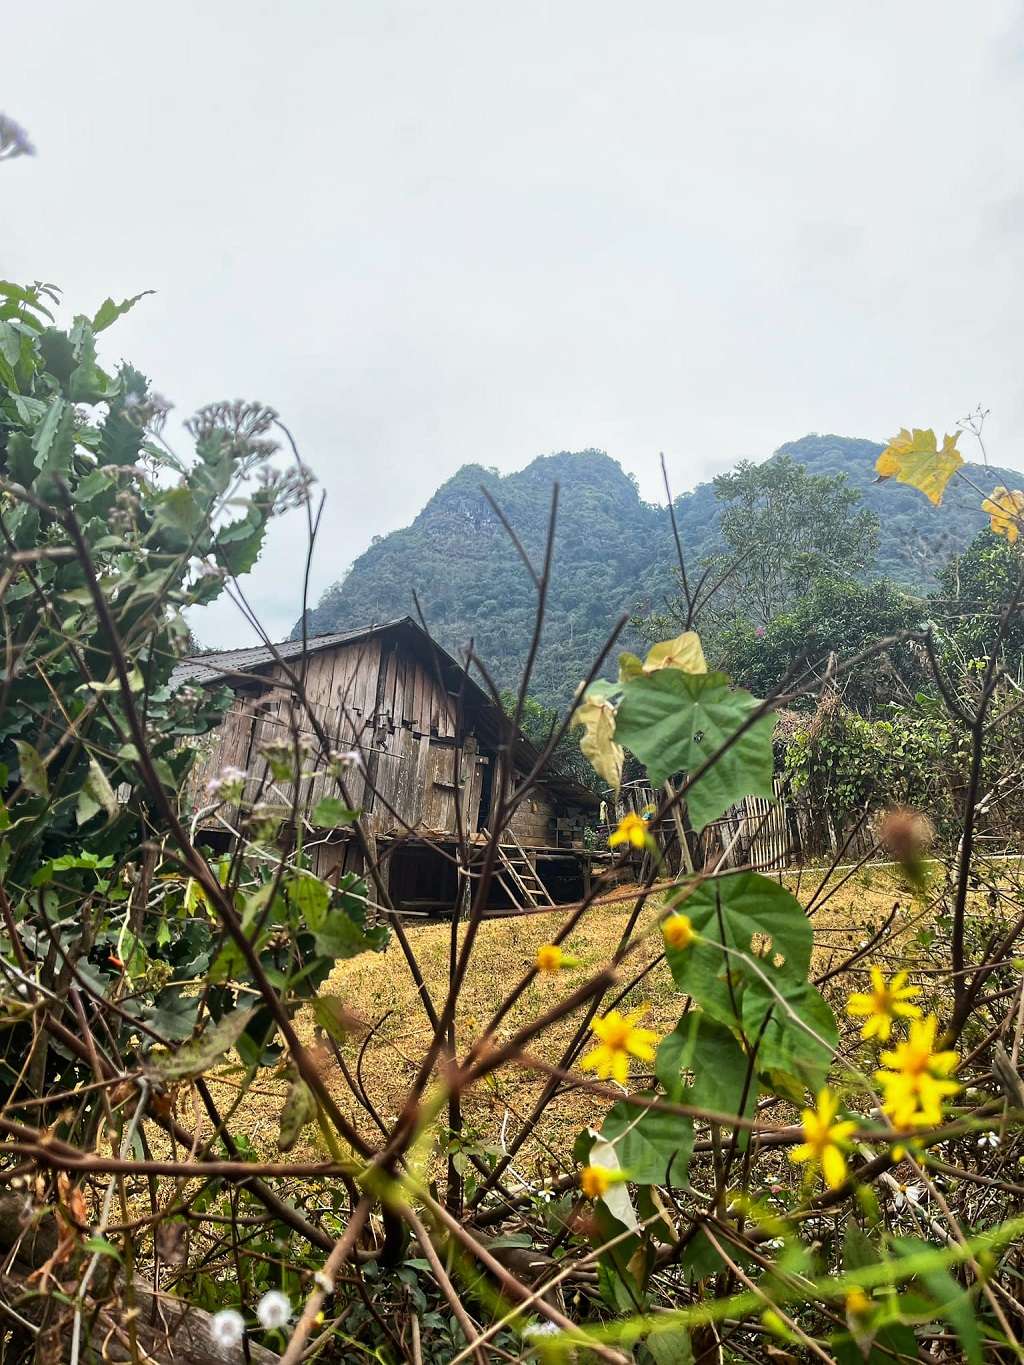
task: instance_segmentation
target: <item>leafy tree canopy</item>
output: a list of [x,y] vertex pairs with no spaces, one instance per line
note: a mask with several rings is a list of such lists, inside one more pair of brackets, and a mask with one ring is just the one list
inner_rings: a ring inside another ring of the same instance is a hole
[[745,460],[733,471],[715,478],[713,488],[721,505],[720,528],[725,548],[709,561],[715,574],[731,571],[712,608],[720,616],[741,611],[764,624],[808,592],[814,582],[823,577],[858,575],[867,570],[878,546],[879,519],[862,505],[859,491],[850,487],[844,474],[812,474],[787,454],[760,465]]

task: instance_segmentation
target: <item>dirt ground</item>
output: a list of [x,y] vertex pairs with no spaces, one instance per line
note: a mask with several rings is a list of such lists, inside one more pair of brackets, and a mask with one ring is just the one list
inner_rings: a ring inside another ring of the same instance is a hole
[[[385,1125],[395,1118],[431,1034],[400,946],[394,939],[384,954],[369,954],[339,965],[322,992],[337,995],[365,1027],[342,1046],[342,1054],[354,1075],[362,1053],[361,1072],[369,1097]],[[815,930],[815,969],[820,972],[845,959],[877,930],[895,906],[897,914],[882,951],[873,951],[870,958],[889,971],[928,959],[917,938],[934,920],[934,893],[921,898],[891,869],[866,868],[844,880],[841,872],[820,888],[820,873],[787,874],[785,882],[811,913]],[[482,924],[457,1012],[457,1048],[461,1055],[479,1035],[499,999],[518,979],[564,918],[563,910]],[[593,906],[563,947],[580,962],[574,971],[534,982],[497,1031],[499,1043],[610,960],[632,910],[633,900]],[[498,1148],[518,1131],[543,1084],[544,1075],[508,1065],[464,1096],[466,1136]],[[604,1113],[608,1102],[571,1088],[552,1103],[515,1163],[517,1171],[534,1177],[564,1168],[577,1133]],[[237,1103],[231,1129],[246,1135],[257,1151],[274,1154],[284,1081],[269,1074],[239,1095],[239,1081],[229,1071],[218,1085],[220,1104]],[[683,1002],[664,963],[658,963],[627,996],[622,1008],[648,1007],[644,1025],[664,1034],[676,1024]],[[434,1000],[440,1009],[447,989],[451,926],[442,923],[409,926],[407,932]],[[324,1067],[340,1107],[369,1138],[380,1133],[355,1101],[333,1057],[323,1049]],[[532,1051],[547,1063],[557,1063],[581,1016],[579,1011],[539,1037]],[[660,953],[660,934],[654,932],[628,961],[628,981]],[[315,1130],[309,1127],[294,1154],[327,1155]],[[647,903],[637,924],[640,930],[656,922],[661,897]],[[297,1020],[304,1042],[317,1042],[311,1015]],[[926,995],[941,989],[941,977],[920,976]],[[843,993],[863,985],[853,972],[842,980]]]

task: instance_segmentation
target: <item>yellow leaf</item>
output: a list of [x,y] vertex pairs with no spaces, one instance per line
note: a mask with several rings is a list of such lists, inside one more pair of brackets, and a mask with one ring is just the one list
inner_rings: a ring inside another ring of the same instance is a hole
[[707,674],[707,666],[700,639],[695,631],[687,631],[673,639],[655,644],[650,650],[643,665],[643,673],[650,674],[666,668],[674,668],[690,674]]
[[945,435],[940,450],[933,429],[914,429],[911,433],[902,428],[877,459],[876,472],[881,480],[892,477],[924,493],[936,506],[940,504],[947,484],[955,472],[965,462],[956,445],[957,435]]
[[1005,535],[1009,542],[1013,543],[1017,540],[1024,514],[1024,492],[1018,490],[1010,491],[1001,485],[993,490],[991,497],[982,502],[981,506],[983,511],[990,515],[992,532],[998,535]]
[[606,697],[596,694],[591,690],[586,694],[574,712],[573,723],[585,726],[585,732],[580,741],[581,751],[597,772],[611,787],[618,788],[620,784],[625,752],[615,741],[615,708]]
[[620,684],[642,675],[644,670],[644,665],[637,655],[627,652],[619,654],[619,669],[618,680]]

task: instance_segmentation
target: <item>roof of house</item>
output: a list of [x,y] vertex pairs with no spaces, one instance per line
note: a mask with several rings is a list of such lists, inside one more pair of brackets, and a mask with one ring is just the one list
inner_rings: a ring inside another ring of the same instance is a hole
[[[176,665],[169,680],[172,690],[186,682],[206,684],[229,679],[235,675],[250,672],[281,659],[286,660],[302,656],[304,648],[302,638],[274,644],[233,650],[209,652],[185,658]],[[411,617],[406,616],[380,624],[347,631],[307,637],[305,644],[305,653],[310,654],[339,645],[369,638],[386,631],[407,625],[415,627],[426,639],[431,639]]]
[[[459,678],[459,683],[467,689],[470,698],[482,712],[495,717],[502,714],[493,699],[466,671],[413,617],[407,616],[383,623],[348,631],[308,637],[304,643],[301,639],[251,648],[206,653],[182,659],[173,670],[169,682],[172,689],[187,683],[207,686],[219,682],[243,681],[246,675],[256,674],[280,660],[292,660],[327,649],[389,633],[404,634],[421,648],[428,648],[435,652],[443,669]],[[600,799],[594,792],[566,776],[548,769],[543,778],[545,784],[568,800],[597,808]],[[520,731],[516,738],[514,749],[516,761],[521,769],[531,769],[540,753],[535,745]]]

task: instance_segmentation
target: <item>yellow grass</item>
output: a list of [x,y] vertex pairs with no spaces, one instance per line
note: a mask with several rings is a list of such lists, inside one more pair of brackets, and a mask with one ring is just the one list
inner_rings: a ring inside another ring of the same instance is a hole
[[[432,1033],[398,943],[394,941],[384,954],[369,954],[339,965],[323,990],[339,996],[370,1031],[362,1068],[367,1092],[385,1125],[395,1119]],[[856,874],[814,913],[816,971],[842,961],[878,927],[896,902],[901,911],[882,952],[871,957],[893,971],[903,965],[904,944],[933,914],[893,872],[873,869]],[[484,922],[481,928],[457,1012],[457,1048],[461,1055],[478,1036],[499,1000],[520,977],[565,917],[558,909],[550,914]],[[609,961],[631,913],[632,900],[592,907],[563,947],[580,961],[575,970],[535,981],[496,1033],[499,1043]],[[506,1066],[464,1096],[465,1128],[482,1142],[496,1144],[517,1134],[546,1078],[523,1067]],[[588,1123],[599,1121],[608,1104],[576,1087],[555,1098],[517,1160],[518,1169],[535,1175],[565,1169],[576,1134]],[[249,1136],[259,1151],[274,1152],[284,1080],[272,1078],[258,1082],[241,1098],[232,1128]],[[664,963],[658,963],[627,997],[622,1008],[648,1007],[644,1024],[662,1034],[674,1028],[684,1002]],[[432,997],[440,1010],[447,992],[450,928],[446,923],[409,926],[408,932]],[[380,1133],[354,1099],[329,1052],[322,1050],[324,1069],[340,1106],[368,1138]],[[557,1065],[583,1014],[579,1011],[541,1036],[531,1049],[540,1060]],[[660,953],[660,934],[653,932],[625,964],[624,985]],[[807,874],[785,878],[804,904],[810,901],[820,878]],[[637,927],[640,932],[656,924],[661,898],[655,898],[643,910]],[[343,1055],[354,1073],[362,1042],[354,1036],[343,1045]],[[302,1016],[297,1023],[305,1043],[317,1042],[312,1017]],[[219,1102],[238,1101],[230,1077],[224,1077]],[[323,1151],[313,1130],[308,1128],[310,1154]]]

